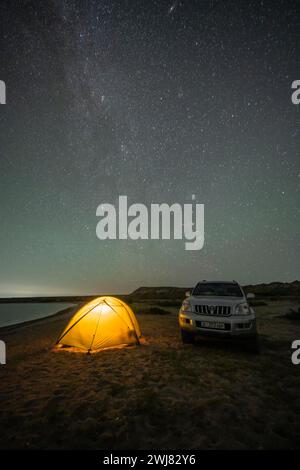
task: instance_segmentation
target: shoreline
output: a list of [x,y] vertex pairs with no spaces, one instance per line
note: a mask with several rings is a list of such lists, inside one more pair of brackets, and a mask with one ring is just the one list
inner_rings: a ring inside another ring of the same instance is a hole
[[17,330],[31,326],[40,322],[41,323],[51,319],[56,318],[65,314],[70,313],[74,310],[77,310],[80,304],[78,302],[77,306],[75,303],[73,306],[67,307],[52,314],[46,315],[42,317],[30,320],[27,320],[9,325],[0,326],[0,334],[7,334],[15,332]]

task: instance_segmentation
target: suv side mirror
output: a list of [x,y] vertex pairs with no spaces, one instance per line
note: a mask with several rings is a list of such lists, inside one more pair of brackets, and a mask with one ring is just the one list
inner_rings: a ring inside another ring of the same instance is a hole
[[255,294],[253,293],[248,293],[246,297],[248,298],[246,299],[250,299],[248,300],[253,299],[255,298]]
[[186,291],[185,294],[186,297],[190,297],[191,293],[190,291]]

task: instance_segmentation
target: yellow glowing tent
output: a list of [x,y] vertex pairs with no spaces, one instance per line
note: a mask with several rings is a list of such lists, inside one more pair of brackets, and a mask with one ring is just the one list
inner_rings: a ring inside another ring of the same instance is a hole
[[78,348],[88,352],[92,352],[101,349],[122,346],[120,345],[138,344],[141,333],[138,323],[134,314],[130,307],[124,302],[119,299],[109,296],[105,296],[94,299],[82,307],[76,312],[63,332],[57,341],[57,345],[60,347],[66,346]]

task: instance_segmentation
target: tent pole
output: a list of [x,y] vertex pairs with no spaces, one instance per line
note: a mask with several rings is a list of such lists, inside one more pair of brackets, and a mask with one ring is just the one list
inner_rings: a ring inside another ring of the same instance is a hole
[[[79,322],[87,315],[96,307],[102,303],[104,301],[102,300],[98,303],[93,307],[92,307],[85,313],[72,325],[71,326],[68,330],[59,337],[55,344],[58,344],[63,337]],[[76,315],[76,312],[75,313]]]
[[[140,345],[140,341],[137,335],[134,324],[133,323],[130,315],[128,311],[125,306],[121,303],[121,304],[125,309],[128,315],[128,316],[130,319],[131,324],[137,341],[137,344]],[[119,316],[119,315],[113,307],[106,302],[106,300],[104,300],[105,303],[110,306],[111,309]],[[123,321],[125,321],[121,318],[123,317],[120,317]]]
[[92,339],[90,346],[90,348],[88,350],[88,354],[90,354],[91,350],[95,337],[95,335],[96,335],[99,323],[101,314],[102,314],[102,309],[103,305],[101,308],[101,312],[99,312],[98,319],[95,331],[93,336]]

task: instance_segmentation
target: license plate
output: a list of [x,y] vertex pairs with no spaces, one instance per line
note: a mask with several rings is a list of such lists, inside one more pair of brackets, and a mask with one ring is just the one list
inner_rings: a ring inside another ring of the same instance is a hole
[[202,321],[201,323],[201,327],[205,328],[218,329],[225,329],[225,323],[219,322],[210,322]]

